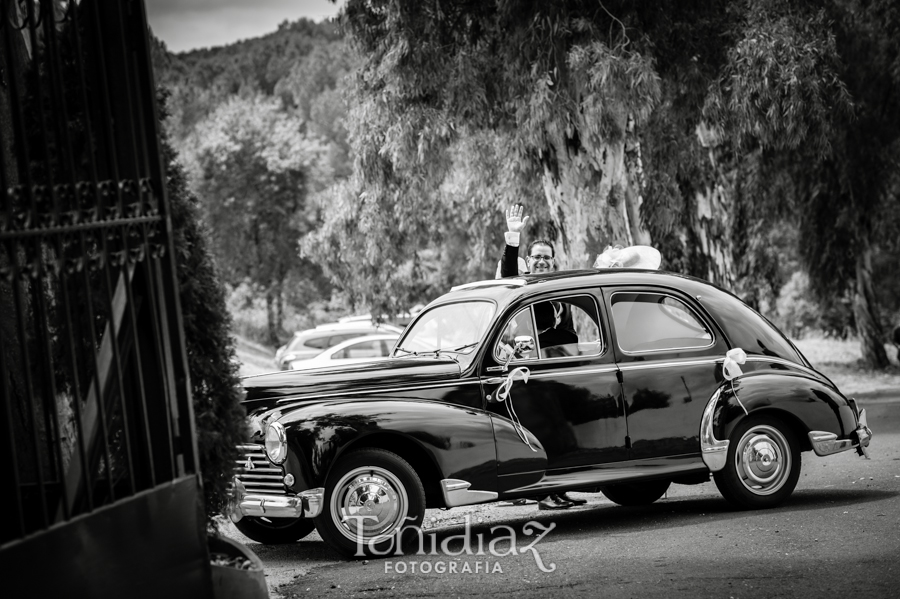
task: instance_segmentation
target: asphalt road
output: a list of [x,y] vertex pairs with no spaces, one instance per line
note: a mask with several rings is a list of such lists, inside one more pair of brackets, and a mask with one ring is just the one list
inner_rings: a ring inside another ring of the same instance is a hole
[[[587,505],[560,512],[539,512],[533,507],[475,506],[446,511],[429,510],[426,520],[424,555],[411,554],[364,561],[340,561],[315,534],[292,545],[266,546],[248,540],[232,528],[231,534],[252,548],[264,562],[272,599],[299,597],[472,597],[476,596],[555,597],[709,597],[726,598],[859,596],[871,598],[900,597],[900,401],[900,397],[863,401],[874,433],[869,461],[849,452],[823,458],[804,452],[800,482],[791,498],[777,510],[735,511],[722,499],[713,483],[694,486],[673,485],[666,497],[649,507],[627,508],[614,505],[599,494],[574,494],[589,500]],[[463,539],[468,527],[470,543]]]

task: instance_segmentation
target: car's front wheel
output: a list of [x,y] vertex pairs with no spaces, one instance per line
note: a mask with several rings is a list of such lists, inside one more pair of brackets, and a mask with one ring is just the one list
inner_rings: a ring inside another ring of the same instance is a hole
[[722,470],[714,474],[715,483],[722,494],[728,501],[744,509],[759,509],[775,507],[784,501],[793,491],[799,479],[801,464],[799,446],[793,431],[779,419],[769,416],[749,417],[737,425],[731,435],[726,464]]
[[316,519],[316,527],[325,542],[343,555],[349,557],[384,556],[395,552],[403,530],[420,528],[425,514],[425,496],[421,481],[410,465],[398,455],[382,449],[362,449],[351,453],[336,463],[327,479],[325,490],[325,504],[322,512]]
[[264,544],[280,544],[294,542],[309,535],[314,529],[314,520],[303,518],[281,518],[251,517],[247,516],[235,523],[235,527],[248,538]]
[[652,480],[650,481],[640,481],[601,486],[600,491],[609,499],[615,503],[624,506],[639,506],[652,504],[664,495],[670,485],[670,480]]

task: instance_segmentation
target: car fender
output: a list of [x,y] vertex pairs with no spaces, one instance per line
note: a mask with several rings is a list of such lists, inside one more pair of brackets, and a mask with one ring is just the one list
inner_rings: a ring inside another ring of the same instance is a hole
[[416,401],[365,399],[346,399],[305,405],[282,415],[279,422],[285,427],[290,450],[288,470],[301,477],[304,488],[324,487],[329,471],[344,453],[359,447],[388,445],[403,448],[398,454],[415,467],[433,466],[438,479],[460,479],[471,483],[473,489],[492,491],[496,489],[496,454],[490,417],[486,412],[467,407],[435,401]]
[[856,427],[856,416],[846,398],[831,385],[820,379],[800,372],[788,372],[780,371],[776,373],[753,372],[722,383],[709,399],[701,421],[701,450],[704,461],[713,472],[724,467],[729,437],[738,423],[748,416],[765,412],[782,418],[796,434],[803,451],[813,449],[808,437],[809,431],[819,431],[836,434],[839,439],[847,439]]

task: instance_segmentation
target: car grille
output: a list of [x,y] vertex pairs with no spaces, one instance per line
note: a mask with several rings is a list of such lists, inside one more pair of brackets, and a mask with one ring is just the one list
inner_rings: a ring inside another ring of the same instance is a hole
[[265,453],[264,446],[259,444],[243,444],[238,446],[242,456],[236,461],[235,476],[244,486],[248,494],[286,495],[286,491],[284,483],[284,471],[282,467],[273,465],[268,459]]

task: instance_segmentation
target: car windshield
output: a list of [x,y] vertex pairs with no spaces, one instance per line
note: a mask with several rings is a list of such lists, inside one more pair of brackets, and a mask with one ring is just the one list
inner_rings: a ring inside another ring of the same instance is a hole
[[495,310],[494,304],[486,301],[471,301],[443,305],[432,308],[412,324],[410,329],[397,346],[394,352],[394,357],[402,357],[412,355],[447,355],[458,359],[461,356],[473,355],[481,341],[490,323]]

